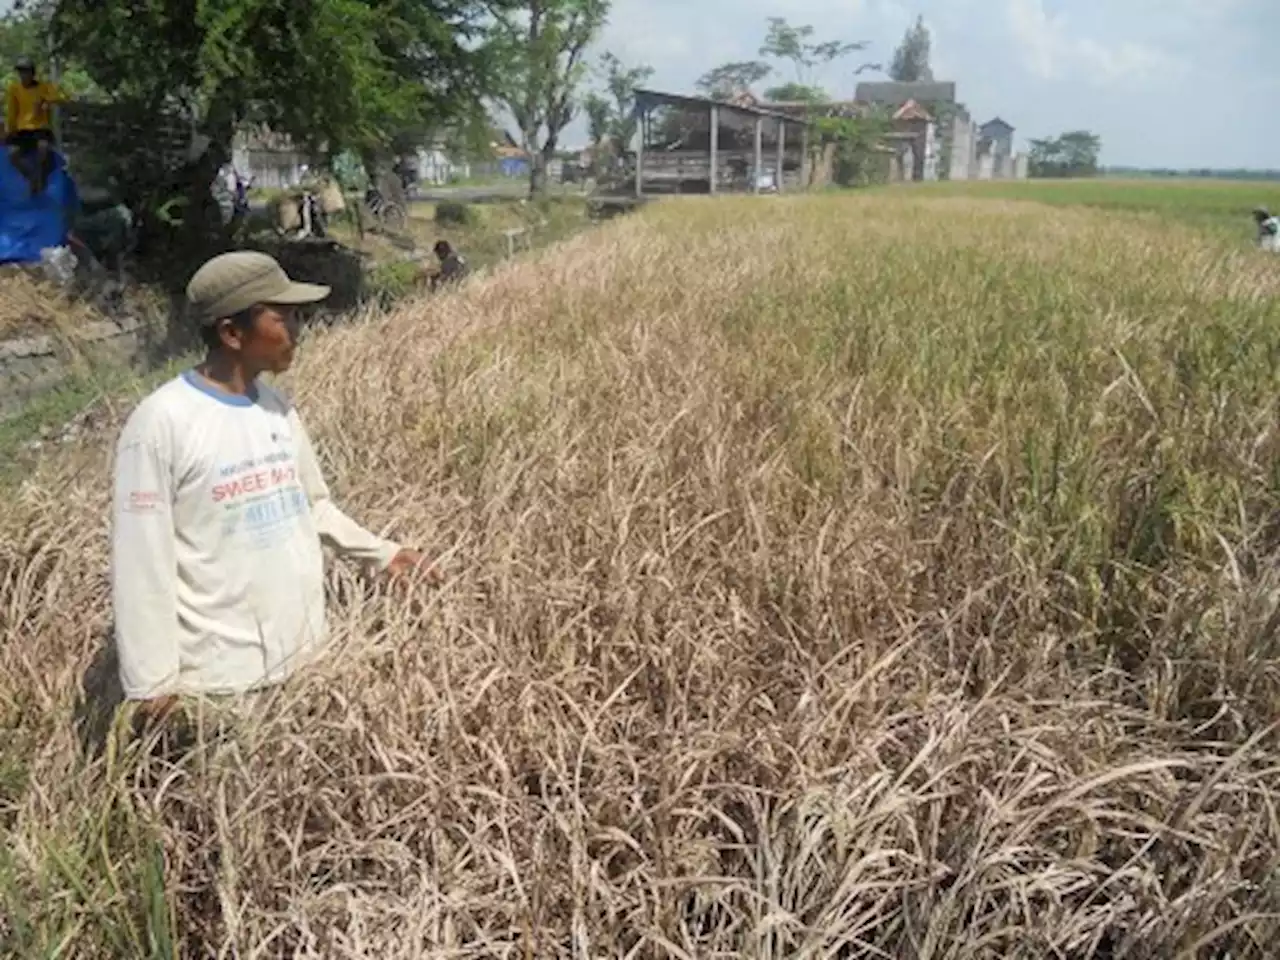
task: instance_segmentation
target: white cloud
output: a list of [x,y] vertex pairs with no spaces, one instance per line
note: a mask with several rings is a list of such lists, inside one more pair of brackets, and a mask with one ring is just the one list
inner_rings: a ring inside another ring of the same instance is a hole
[[1108,86],[1126,82],[1142,82],[1157,77],[1167,78],[1170,74],[1181,70],[1181,63],[1165,51],[1135,40],[1119,39],[1107,42],[1075,32],[1066,14],[1052,14],[1046,9],[1044,0],[1008,0],[1007,12],[1008,24],[1019,57],[1031,76],[1044,80],[1073,80]]

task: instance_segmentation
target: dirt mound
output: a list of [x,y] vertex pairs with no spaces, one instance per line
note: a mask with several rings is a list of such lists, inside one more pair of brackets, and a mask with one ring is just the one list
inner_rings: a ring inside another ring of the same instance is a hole
[[70,332],[74,329],[105,317],[90,305],[69,297],[39,275],[38,270],[22,267],[7,266],[0,269],[0,340],[29,335],[45,334],[56,331]]

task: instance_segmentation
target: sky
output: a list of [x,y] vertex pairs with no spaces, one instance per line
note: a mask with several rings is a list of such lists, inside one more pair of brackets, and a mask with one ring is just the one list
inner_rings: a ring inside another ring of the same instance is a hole
[[[1015,127],[1019,143],[1083,127],[1102,136],[1102,162],[1108,165],[1183,168],[1280,168],[1280,0],[614,0],[611,19],[598,44],[631,64],[647,63],[657,71],[648,85],[673,92],[693,92],[696,79],[713,65],[756,57],[771,15],[785,17],[792,25],[812,24],[817,40],[867,41],[869,48],[816,73],[813,80],[837,97],[851,97],[856,80],[885,79],[881,74],[852,75],[859,62],[888,63],[905,30],[921,15],[932,33],[934,78],[957,82],[957,97],[980,124],[997,115]],[[586,140],[578,120],[568,140]],[[779,81],[793,80],[789,66],[780,66]]]
[[[957,82],[957,97],[980,123],[998,115],[1015,127],[1018,143],[1084,127],[1102,136],[1102,160],[1106,165],[1184,168],[1280,168],[1280,0],[614,0],[611,19],[598,43],[598,52],[611,51],[630,64],[649,63],[656,71],[651,87],[690,94],[698,77],[718,63],[756,58],[770,15],[813,26],[817,40],[867,41],[869,49],[818,72],[812,79],[836,97],[851,97],[856,80],[852,71],[861,61],[887,63],[906,29],[921,15],[932,33],[934,77]],[[585,122],[579,117],[563,140],[570,144],[586,143]],[[778,79],[793,79],[782,66]],[[1,13],[13,0],[0,0]],[[883,79],[868,72],[861,79]]]

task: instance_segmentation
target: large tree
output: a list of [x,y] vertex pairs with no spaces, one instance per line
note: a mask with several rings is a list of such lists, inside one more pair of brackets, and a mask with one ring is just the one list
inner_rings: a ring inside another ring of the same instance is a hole
[[933,75],[931,65],[931,35],[922,17],[918,17],[914,25],[906,31],[902,41],[894,53],[888,74],[892,80],[902,82],[933,81]]
[[607,0],[520,0],[495,9],[502,61],[498,99],[513,117],[531,162],[530,192],[536,196],[547,190],[546,170],[559,145],[560,135],[573,119],[580,105],[578,91],[587,69],[585,58],[588,48],[606,22],[610,4]]
[[185,111],[210,144],[198,161],[179,173],[187,195],[186,222],[194,228],[211,227],[219,221],[208,191],[215,171],[228,159],[233,135],[246,122],[264,123],[322,159],[346,147],[370,158],[389,153],[395,140],[470,110],[484,91],[489,52],[482,37],[484,11],[478,0],[317,0],[287,4],[277,0],[142,0],[130,3],[104,3],[99,0],[55,0],[52,22],[54,43],[61,55],[80,64],[107,95],[145,116],[163,108]]
[[596,91],[591,91],[583,98],[583,110],[587,120],[589,140],[594,148],[599,149],[609,137],[613,118],[613,107],[609,100]]
[[[866,42],[814,41],[815,29],[810,25],[792,25],[783,18],[773,17],[768,20],[767,34],[759,52],[762,59],[727,63],[708,71],[697,83],[698,88],[707,95],[725,99],[744,92],[751,92],[754,86],[773,75],[775,67],[768,60],[789,62],[793,71],[793,81],[771,87],[765,91],[766,98],[776,100],[797,100],[817,102],[827,99],[826,94],[812,82],[813,72],[818,68],[866,48]],[[880,69],[873,65],[863,65],[857,70]]]
[[814,42],[813,38],[815,31],[811,25],[792,26],[783,18],[771,16],[765,41],[760,50],[760,56],[790,62],[794,71],[796,84],[811,86],[812,71],[816,68],[842,58],[854,52],[865,50],[868,44],[862,41],[854,42],[832,41]]
[[620,151],[627,151],[636,133],[638,120],[635,114],[635,90],[654,76],[654,68],[644,64],[629,66],[611,52],[606,52],[601,59],[601,68],[604,76],[605,86],[611,98],[611,120],[608,132]]

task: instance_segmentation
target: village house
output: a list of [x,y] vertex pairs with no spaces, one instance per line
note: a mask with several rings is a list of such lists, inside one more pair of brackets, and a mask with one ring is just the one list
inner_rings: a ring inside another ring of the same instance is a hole
[[[1026,177],[1026,156],[1013,151],[1014,127],[998,117],[980,127],[956,99],[957,85],[953,82],[916,82],[865,82],[857,85],[853,100],[822,103],[821,110],[827,116],[865,116],[868,110],[889,110],[892,126],[877,154],[882,154],[888,166],[881,173],[889,182],[945,179],[958,180]],[[746,91],[728,101],[738,106],[781,113],[801,119],[810,115],[815,107],[807,102],[769,102]]]
[[896,115],[912,102],[927,112],[949,114],[936,131],[936,160],[946,159],[946,179],[958,180],[979,179],[1008,179],[1026,176],[1026,157],[1013,151],[1014,127],[998,117],[979,127],[957,99],[955,82],[920,81],[916,82],[865,82],[857,84],[854,102],[895,110],[895,128],[900,124]]
[[307,157],[293,145],[288,137],[263,127],[250,127],[237,133],[233,140],[231,164],[240,175],[250,177],[254,187],[266,189],[290,189],[299,185],[309,169]]

